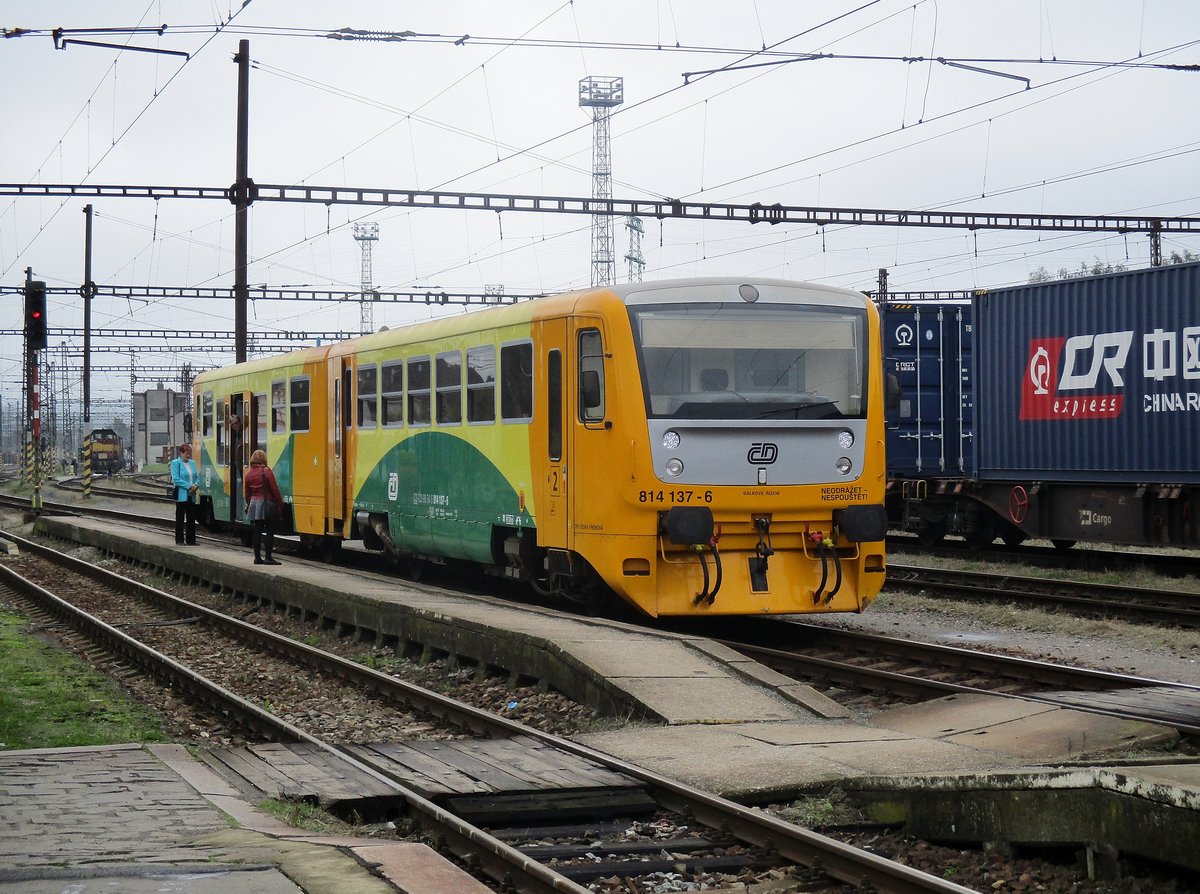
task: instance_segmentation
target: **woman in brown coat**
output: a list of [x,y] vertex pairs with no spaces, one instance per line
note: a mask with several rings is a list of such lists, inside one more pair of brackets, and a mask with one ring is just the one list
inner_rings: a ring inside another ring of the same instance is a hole
[[[260,449],[251,454],[249,469],[244,476],[244,495],[247,502],[248,512],[247,516],[254,528],[253,541],[255,555],[254,564],[278,565],[282,563],[272,558],[273,536],[272,513],[278,514],[282,509],[283,500],[274,475],[267,463],[266,452]],[[265,558],[261,552],[265,547]]]

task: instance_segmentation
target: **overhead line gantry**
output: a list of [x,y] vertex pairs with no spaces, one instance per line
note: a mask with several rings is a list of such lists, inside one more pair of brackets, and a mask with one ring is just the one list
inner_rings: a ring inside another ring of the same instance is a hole
[[[370,300],[385,303],[489,305],[514,303],[542,296],[546,293],[497,293],[486,291],[448,291],[434,287],[400,291],[370,290]],[[188,299],[234,299],[235,288],[116,285],[92,284],[92,294],[134,300],[183,298]],[[324,289],[256,286],[248,288],[249,301],[276,300],[336,302],[359,302],[363,296],[362,290]],[[47,287],[47,293],[51,295],[79,295],[81,287]],[[24,286],[0,286],[0,294],[23,294]]]
[[663,219],[726,220],[752,223],[946,228],[976,230],[1037,230],[1091,232],[1200,233],[1200,217],[1144,216],[854,208],[754,203],[707,203],[668,198],[626,199],[412,190],[400,188],[371,188],[254,184],[247,191],[216,187],[177,187],[134,185],[41,184],[0,184],[0,195],[45,198],[91,198],[196,199],[234,201],[361,205],[373,206],[621,216],[634,215]]

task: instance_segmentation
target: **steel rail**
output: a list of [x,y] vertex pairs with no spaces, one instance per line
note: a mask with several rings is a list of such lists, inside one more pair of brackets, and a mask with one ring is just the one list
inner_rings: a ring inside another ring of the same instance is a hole
[[888,563],[888,585],[910,589],[927,589],[934,595],[992,601],[1011,600],[1024,603],[1065,608],[1080,612],[1160,622],[1189,627],[1200,627],[1200,594],[1121,585],[1018,576],[1007,573],[983,572]]
[[[517,872],[527,881],[521,889],[533,892],[586,894],[588,890],[448,812],[394,778],[371,767],[321,739],[273,715],[86,612],[22,577],[8,566],[0,565],[0,583],[5,583],[108,650],[142,669],[149,675],[179,686],[202,702],[227,717],[234,717],[255,731],[280,741],[308,743],[347,765],[352,771],[369,777],[393,790],[416,814],[422,825],[444,840],[459,857],[477,864],[497,882],[512,881]],[[211,620],[212,611],[95,567],[69,556],[7,533],[2,536],[21,547],[116,587],[127,593],[137,592],[163,605],[175,600],[190,611],[201,611]]]
[[[24,548],[127,593],[136,594],[179,611],[200,616],[227,629],[271,643],[272,650],[303,657],[379,692],[392,692],[440,717],[451,711],[469,725],[498,734],[528,736],[642,782],[662,806],[690,816],[713,828],[726,828],[734,837],[777,852],[783,859],[820,869],[830,876],[851,884],[869,884],[883,894],[971,894],[969,889],[834,840],[684,784],[583,745],[465,705],[420,687],[171,595],[25,539],[7,534],[3,536]],[[491,876],[501,881],[516,868],[531,875],[543,890],[583,894],[586,889],[530,859],[482,830],[460,820],[391,777],[259,709],[255,717],[280,724],[281,736],[314,744],[348,762],[355,769],[396,788],[398,795],[443,833],[449,833],[459,855],[477,857]],[[137,642],[103,622],[75,609],[122,641]],[[210,693],[225,691],[194,673],[181,669]],[[16,574],[0,566],[5,575]]]
[[[1161,688],[1200,693],[1200,685],[1132,676],[953,647],[844,630],[835,630],[819,625],[791,622],[787,626],[811,635],[819,645],[851,648],[861,653],[901,657],[930,669],[954,667],[1001,679],[1035,681],[1040,684],[1093,692],[1143,688]],[[899,672],[806,655],[799,650],[774,648],[739,639],[721,639],[725,645],[783,673],[797,674],[795,668],[808,668],[814,675],[873,690],[885,690],[907,695],[918,694],[938,696],[955,693],[984,694],[1063,707],[1135,721],[1168,725],[1190,736],[1200,735],[1200,723],[1150,716],[1125,709],[1082,704],[1035,692],[1015,693],[998,689],[937,680],[915,673]]]
[[934,547],[922,547],[915,536],[888,534],[887,545],[890,554],[897,555],[903,553],[1009,564],[1022,563],[1043,567],[1100,571],[1142,568],[1171,577],[1200,576],[1200,552],[1193,550],[1190,556],[1156,552],[1140,552],[1116,548],[1111,549],[1076,546],[1067,549],[1051,546],[1040,546],[1026,543],[1014,547],[993,545],[975,550],[961,540],[951,537]]

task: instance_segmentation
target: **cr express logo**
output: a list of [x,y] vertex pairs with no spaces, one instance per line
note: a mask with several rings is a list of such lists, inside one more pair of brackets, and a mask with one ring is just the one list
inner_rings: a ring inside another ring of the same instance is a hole
[[752,444],[747,456],[748,462],[755,465],[767,465],[775,462],[778,455],[778,448],[776,444],[769,442],[757,442]]
[[1124,403],[1125,369],[1134,334],[1131,330],[1093,335],[1035,339],[1031,341],[1022,387],[1022,395],[1019,419],[1026,420],[1089,418],[1114,418],[1120,415]]

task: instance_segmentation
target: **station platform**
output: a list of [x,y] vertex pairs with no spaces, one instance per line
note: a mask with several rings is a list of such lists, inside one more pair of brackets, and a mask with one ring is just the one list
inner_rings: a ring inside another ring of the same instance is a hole
[[87,894],[118,891],[125,894],[394,894],[398,889],[413,894],[487,894],[491,890],[421,843],[314,835],[291,828],[265,812],[245,803],[234,789],[178,745],[121,746],[0,752],[0,893],[5,894]]
[[[705,639],[651,632],[633,625],[561,614],[291,558],[270,570],[252,564],[252,553],[212,542],[177,548],[170,533],[117,528],[98,520],[42,516],[38,531],[124,555],[136,555],[146,563],[339,625],[340,630],[541,679],[570,696],[610,714],[643,719],[622,729],[579,735],[580,742],[657,772],[738,800],[762,803],[837,786],[858,791],[890,791],[893,807],[902,791],[944,791],[956,786],[980,789],[980,780],[1005,779],[1010,790],[1117,789],[1121,796],[1187,815],[1182,825],[1194,831],[1200,814],[1200,764],[1165,758],[1126,765],[1122,755],[1162,748],[1177,739],[1174,730],[1065,708],[988,696],[955,696],[857,718],[816,691]],[[268,826],[243,824],[241,828],[260,846],[265,836],[288,847],[325,848],[362,867],[389,862],[367,842],[331,842]],[[194,797],[205,796],[215,822],[228,815],[241,824],[250,806],[214,799],[193,785]],[[207,836],[235,834],[226,826],[192,836],[218,864],[230,842]],[[1062,765],[1075,765],[1098,758],[1119,770],[1064,773]],[[168,767],[164,756],[180,757],[177,750],[149,747],[132,751]],[[7,783],[0,783],[0,826],[12,831]],[[0,866],[12,866],[11,843],[4,843]],[[91,867],[96,862],[83,853],[77,862]],[[165,845],[166,862],[181,858]],[[0,772],[12,755],[0,753]],[[379,870],[363,870],[380,883]]]

